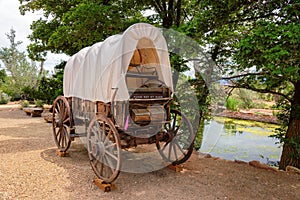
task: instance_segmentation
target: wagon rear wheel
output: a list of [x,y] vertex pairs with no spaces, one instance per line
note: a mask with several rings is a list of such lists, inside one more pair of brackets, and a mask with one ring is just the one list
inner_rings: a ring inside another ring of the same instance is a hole
[[73,127],[72,122],[72,115],[71,110],[69,104],[67,100],[64,96],[58,96],[55,100],[53,106],[53,110],[52,114],[53,119],[52,122],[54,139],[56,144],[60,151],[65,152],[67,151],[71,144],[70,133]]
[[195,134],[194,134],[192,126],[190,122],[186,116],[180,112],[176,110],[171,110],[171,118],[170,123],[165,124],[165,132],[167,133],[167,137],[162,141],[157,141],[156,144],[158,150],[164,160],[173,164],[173,165],[177,165],[183,163],[188,160],[192,153],[194,145]]
[[121,163],[121,149],[119,136],[117,131],[112,121],[103,115],[99,115],[93,119],[90,124],[88,129],[87,140],[87,148],[91,166],[98,178],[107,183],[111,183],[118,177]]

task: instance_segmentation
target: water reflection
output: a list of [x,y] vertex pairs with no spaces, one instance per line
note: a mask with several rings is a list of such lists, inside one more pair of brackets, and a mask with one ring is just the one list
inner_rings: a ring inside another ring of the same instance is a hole
[[208,121],[204,127],[202,144],[201,145],[200,152],[205,153],[209,153],[213,156],[215,156],[230,160],[241,160],[245,161],[258,160],[262,162],[266,163],[270,165],[277,165],[280,158],[281,152],[282,149],[275,143],[279,140],[272,138],[268,137],[272,134],[276,127],[275,125],[271,124],[254,122],[242,120],[235,120],[227,118],[215,118],[212,120]]

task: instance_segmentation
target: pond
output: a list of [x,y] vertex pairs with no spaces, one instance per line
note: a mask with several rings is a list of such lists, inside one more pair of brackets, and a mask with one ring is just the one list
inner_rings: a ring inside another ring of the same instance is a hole
[[252,160],[258,160],[262,162],[270,165],[277,166],[280,159],[282,149],[280,145],[275,143],[279,141],[278,140],[269,136],[275,133],[273,131],[279,126],[272,124],[243,120],[239,120],[227,118],[215,117],[209,121],[205,122],[202,143],[200,150],[200,152],[204,153],[208,153],[214,156],[223,158],[229,160],[240,160],[248,162]]

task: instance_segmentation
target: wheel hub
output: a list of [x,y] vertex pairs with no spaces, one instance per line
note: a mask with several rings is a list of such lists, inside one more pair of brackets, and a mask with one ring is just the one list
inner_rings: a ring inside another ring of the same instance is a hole
[[94,157],[98,158],[102,158],[105,154],[105,147],[103,142],[99,142],[95,143],[92,147],[92,153]]
[[57,127],[61,127],[63,124],[62,120],[60,119],[56,121]]

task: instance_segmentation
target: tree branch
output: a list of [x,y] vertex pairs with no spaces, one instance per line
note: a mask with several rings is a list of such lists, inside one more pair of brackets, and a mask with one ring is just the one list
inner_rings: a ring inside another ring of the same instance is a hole
[[279,95],[283,97],[289,101],[290,102],[292,102],[292,98],[291,98],[287,95],[282,93],[270,90],[265,89],[261,89],[252,87],[248,84],[245,84],[241,85],[235,85],[229,86],[227,87],[234,88],[243,88],[251,90],[256,92],[263,93],[269,93]]
[[252,12],[252,10],[248,10],[244,13],[239,15],[238,13],[237,18],[239,20],[233,20],[228,22],[230,23],[234,23],[241,22],[252,21],[260,19],[264,19],[270,17],[278,16],[279,17],[285,17],[280,15],[279,14],[270,12],[266,14],[259,14],[258,16],[246,17],[247,14],[249,14],[249,11]]
[[160,2],[156,0],[152,0],[152,4],[158,13],[160,13],[164,11],[163,7],[158,3]]
[[269,73],[265,72],[259,72],[257,73],[249,73],[237,75],[232,76],[228,77],[221,77],[221,79],[228,80],[236,78],[244,77],[252,75],[257,75],[255,76],[260,75],[265,75]]

